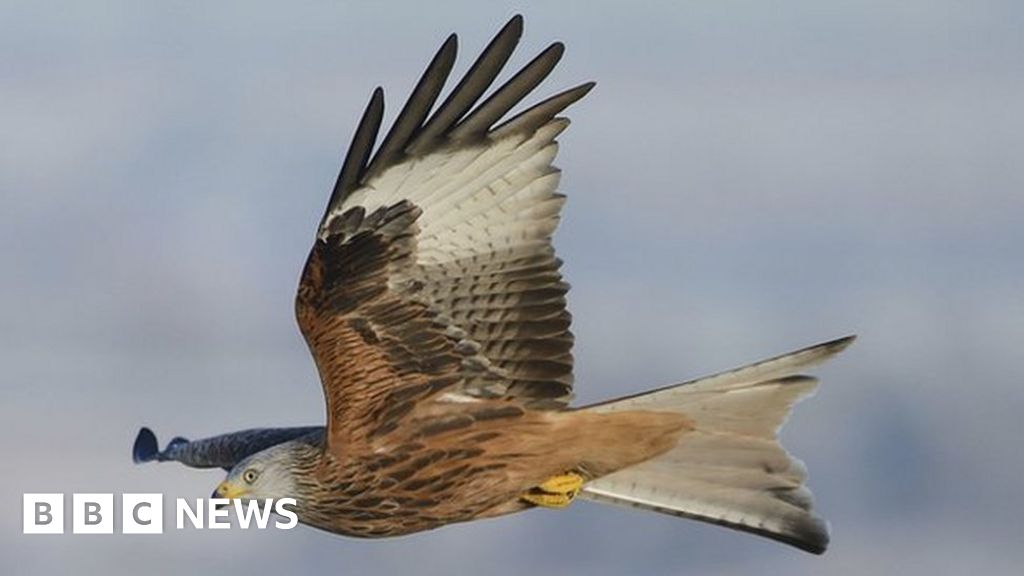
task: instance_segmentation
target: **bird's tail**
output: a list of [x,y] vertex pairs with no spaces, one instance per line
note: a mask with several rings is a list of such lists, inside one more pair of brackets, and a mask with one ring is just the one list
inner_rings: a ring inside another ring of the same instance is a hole
[[815,390],[817,380],[797,372],[824,361],[844,349],[854,340],[852,336],[813,346],[728,372],[661,389],[584,408],[582,412],[603,413],[626,411],[674,412],[689,418],[693,428],[682,433],[674,447],[651,459],[588,482],[580,496],[595,501],[624,505],[692,518],[762,535],[820,555],[826,549],[829,539],[826,523],[813,513],[811,492],[804,486],[805,467],[785,451],[775,435],[795,402]]

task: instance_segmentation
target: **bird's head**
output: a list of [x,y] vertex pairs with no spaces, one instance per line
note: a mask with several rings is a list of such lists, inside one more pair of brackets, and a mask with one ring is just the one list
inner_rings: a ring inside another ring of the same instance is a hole
[[296,464],[296,452],[291,445],[291,441],[272,447],[252,455],[238,463],[229,473],[226,479],[219,484],[211,497],[218,498],[249,500],[297,498],[295,476]]

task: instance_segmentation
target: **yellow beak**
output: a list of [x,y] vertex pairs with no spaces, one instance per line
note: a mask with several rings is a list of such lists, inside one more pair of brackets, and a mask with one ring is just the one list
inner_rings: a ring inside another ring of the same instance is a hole
[[214,497],[219,498],[233,499],[242,497],[246,493],[244,489],[240,489],[226,481],[222,481],[218,486],[214,493]]

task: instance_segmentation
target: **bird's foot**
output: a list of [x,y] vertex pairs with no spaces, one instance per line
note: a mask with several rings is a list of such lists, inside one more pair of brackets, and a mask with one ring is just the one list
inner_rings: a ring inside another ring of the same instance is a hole
[[559,509],[568,506],[578,494],[585,481],[583,477],[571,471],[561,475],[552,477],[521,496],[522,499],[535,505],[540,506]]

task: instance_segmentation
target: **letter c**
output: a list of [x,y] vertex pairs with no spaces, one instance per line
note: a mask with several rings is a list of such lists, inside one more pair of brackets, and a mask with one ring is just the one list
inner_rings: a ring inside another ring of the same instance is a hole
[[152,519],[143,520],[139,514],[140,509],[144,507],[151,508],[151,503],[147,502],[138,502],[133,509],[133,518],[135,522],[139,525],[148,525],[152,524]]

